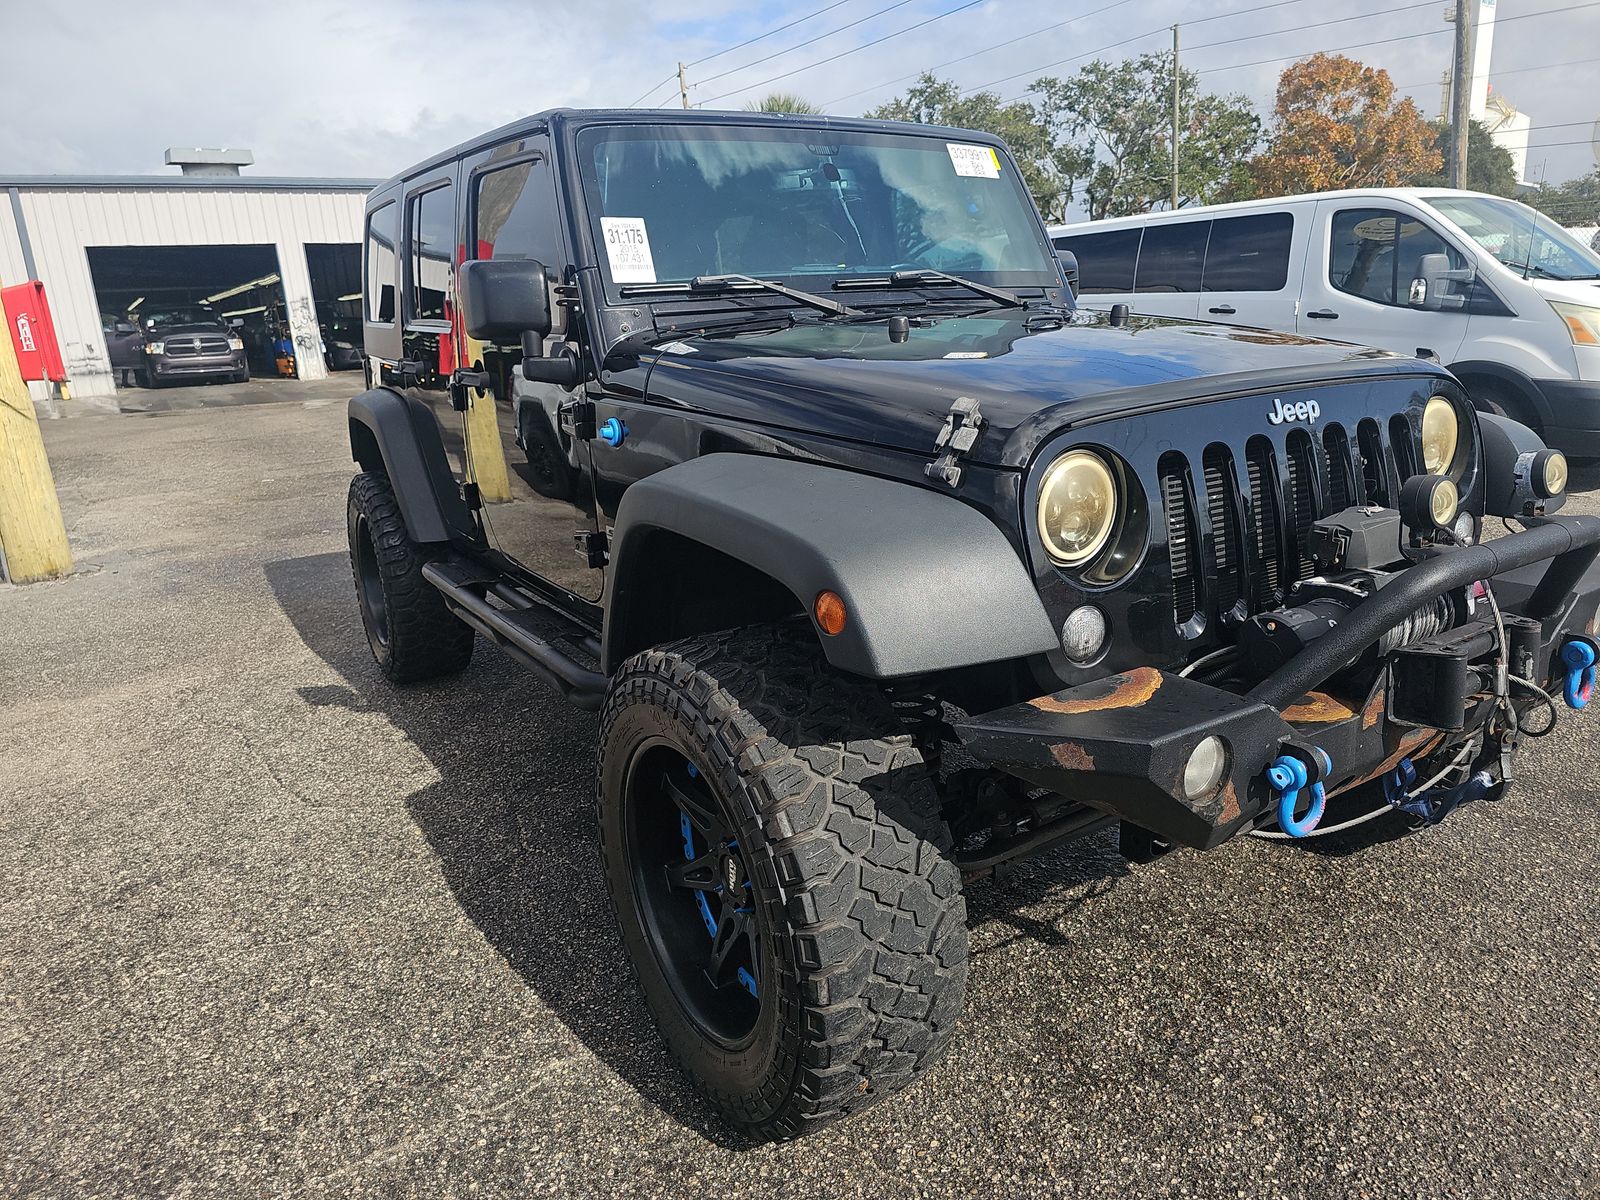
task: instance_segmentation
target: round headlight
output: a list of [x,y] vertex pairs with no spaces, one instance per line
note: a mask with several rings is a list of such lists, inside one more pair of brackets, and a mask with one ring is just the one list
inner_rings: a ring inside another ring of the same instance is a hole
[[1428,400],[1423,413],[1421,437],[1424,473],[1432,475],[1445,474],[1454,460],[1459,438],[1459,421],[1454,406],[1443,397],[1435,396]]
[[1038,506],[1038,523],[1041,537],[1052,559],[1065,567],[1085,564],[1105,546],[1114,529],[1117,515],[1117,487],[1110,468],[1100,456],[1088,450],[1074,450],[1063,455],[1047,470],[1040,487]]
[[1222,780],[1227,764],[1227,752],[1225,744],[1219,737],[1212,735],[1201,740],[1192,752],[1185,766],[1182,782],[1185,795],[1189,800],[1198,801],[1210,795]]

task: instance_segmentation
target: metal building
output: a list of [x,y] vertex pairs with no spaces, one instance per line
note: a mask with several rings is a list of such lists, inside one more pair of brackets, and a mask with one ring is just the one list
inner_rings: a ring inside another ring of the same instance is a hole
[[[74,397],[116,407],[117,380],[108,350],[108,314],[134,312],[151,297],[208,302],[221,311],[244,313],[234,324],[268,314],[293,341],[299,378],[325,377],[319,323],[340,303],[356,314],[364,195],[376,180],[242,177],[234,164],[195,171],[185,164],[183,176],[0,176],[0,282],[44,281]],[[187,160],[168,151],[169,164],[193,163],[249,163],[248,152],[194,152]],[[37,401],[49,397],[48,385],[31,384]]]

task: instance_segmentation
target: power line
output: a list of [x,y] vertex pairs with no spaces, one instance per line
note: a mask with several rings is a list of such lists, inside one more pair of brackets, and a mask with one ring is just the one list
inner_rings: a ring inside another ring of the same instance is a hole
[[[1600,62],[1600,57],[1545,64],[1541,64],[1504,70],[1496,69],[1491,72],[1491,79],[1537,70],[1553,70],[1571,66],[1585,65]],[[1397,90],[1408,91],[1420,88],[1439,85],[1440,80],[1436,79],[1420,83],[1405,85],[1397,85]]]
[[896,1],[861,18],[802,42],[736,67],[718,73],[700,81],[701,87],[722,78],[770,61],[776,58],[814,44],[829,37],[867,22],[877,17],[911,3],[911,0],[896,0]]
[[[683,69],[695,67],[723,55],[745,47],[787,30],[841,6],[850,0],[834,0],[834,2],[737,44],[719,50],[683,65]],[[627,107],[634,107],[657,91],[664,85],[677,78],[678,73],[674,72],[642,95]]]
[[988,2],[990,0],[968,0],[968,2],[861,45],[755,83],[740,87],[711,98],[703,103],[709,104],[727,97],[750,91],[865,50],[948,17]]
[[[926,67],[910,74],[878,82],[856,91],[824,102],[825,108],[860,95],[912,79],[916,78],[990,52],[1090,18],[1098,16],[1131,2],[1131,0],[1117,0],[1100,8],[1001,42],[980,49],[953,59]],[[1279,0],[1280,3],[1301,3],[1305,0]]]

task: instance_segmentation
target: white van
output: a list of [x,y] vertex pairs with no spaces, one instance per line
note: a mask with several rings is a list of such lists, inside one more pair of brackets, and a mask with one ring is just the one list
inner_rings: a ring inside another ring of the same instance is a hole
[[1600,256],[1536,211],[1515,201],[1473,192],[1432,189],[1362,189],[1194,208],[1051,228],[1053,243],[1077,256],[1080,303],[1095,309],[1123,302],[1139,313],[1290,331],[1415,354],[1432,352],[1459,376],[1480,408],[1504,412],[1542,432],[1548,443],[1575,455],[1600,456]]

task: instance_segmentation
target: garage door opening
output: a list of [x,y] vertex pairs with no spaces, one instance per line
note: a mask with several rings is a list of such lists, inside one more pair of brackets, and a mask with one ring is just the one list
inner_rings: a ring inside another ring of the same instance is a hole
[[326,364],[330,370],[356,370],[362,367],[361,288],[360,247],[354,243],[306,243],[305,252],[319,330],[322,338]]
[[161,247],[86,247],[113,376],[118,386],[164,386],[188,381],[221,382],[294,376],[294,352],[277,253],[271,245],[198,245]]

